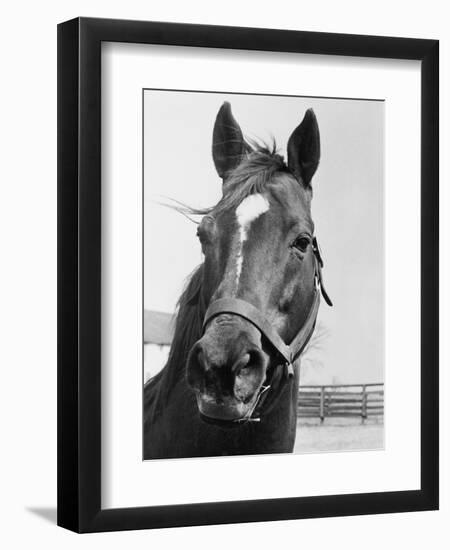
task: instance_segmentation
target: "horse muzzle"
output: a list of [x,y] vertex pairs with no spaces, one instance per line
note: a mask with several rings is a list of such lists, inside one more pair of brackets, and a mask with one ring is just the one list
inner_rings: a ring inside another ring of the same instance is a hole
[[202,338],[196,342],[190,352],[187,364],[187,383],[194,390],[200,415],[204,420],[234,422],[247,418],[257,400],[264,382],[270,357],[261,349],[261,336],[258,330],[243,319],[224,315],[216,318],[211,322]]
[[217,399],[206,393],[196,393],[197,404],[201,418],[212,423],[219,422],[236,422],[242,419],[244,419],[251,409],[253,404],[252,402],[246,404],[232,397],[228,398],[223,398]]

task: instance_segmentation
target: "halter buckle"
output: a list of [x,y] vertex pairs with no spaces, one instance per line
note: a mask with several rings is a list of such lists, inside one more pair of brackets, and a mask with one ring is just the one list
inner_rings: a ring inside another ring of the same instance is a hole
[[321,253],[321,250],[316,237],[314,237],[313,240],[313,250],[314,254],[316,257],[320,267],[323,268],[324,265]]
[[288,378],[293,378],[294,374],[294,370],[292,362],[286,362],[285,367]]

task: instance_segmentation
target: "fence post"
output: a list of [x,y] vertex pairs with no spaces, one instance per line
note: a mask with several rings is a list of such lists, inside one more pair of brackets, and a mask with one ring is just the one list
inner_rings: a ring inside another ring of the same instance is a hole
[[362,399],[361,406],[362,410],[361,411],[362,420],[362,424],[364,424],[367,417],[367,400],[366,385],[362,385]]
[[323,423],[324,419],[324,403],[325,391],[325,387],[323,386],[321,386],[320,401],[320,410],[319,412],[321,425]]

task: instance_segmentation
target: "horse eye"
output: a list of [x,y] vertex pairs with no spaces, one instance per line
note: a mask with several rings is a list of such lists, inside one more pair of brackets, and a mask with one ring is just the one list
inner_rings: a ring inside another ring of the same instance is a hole
[[208,240],[207,234],[204,228],[202,227],[198,227],[197,230],[196,234],[202,245],[204,245]]
[[197,227],[197,236],[202,244],[210,244],[214,238],[216,231],[216,226],[214,218],[210,215],[206,215]]
[[302,252],[306,252],[307,247],[310,243],[310,239],[302,236],[303,237],[299,237],[294,241],[293,245],[294,247]]

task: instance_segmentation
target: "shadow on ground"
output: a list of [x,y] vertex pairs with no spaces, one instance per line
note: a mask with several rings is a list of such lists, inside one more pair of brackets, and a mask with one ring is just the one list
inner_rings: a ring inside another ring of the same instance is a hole
[[44,520],[56,525],[57,519],[57,512],[56,507],[27,507],[26,510],[31,513],[39,517]]

